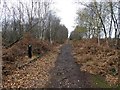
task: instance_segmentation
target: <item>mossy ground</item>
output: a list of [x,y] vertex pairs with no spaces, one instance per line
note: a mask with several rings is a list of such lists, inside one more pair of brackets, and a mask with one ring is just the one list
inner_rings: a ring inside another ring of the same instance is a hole
[[93,85],[95,88],[118,88],[116,89],[120,90],[120,84],[118,85],[114,85],[110,86],[105,80],[104,77],[99,76],[97,75],[93,75],[92,79]]

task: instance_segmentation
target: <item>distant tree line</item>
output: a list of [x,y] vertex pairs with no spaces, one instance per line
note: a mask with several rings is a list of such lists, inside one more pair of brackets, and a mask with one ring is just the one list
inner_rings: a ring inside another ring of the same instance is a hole
[[86,32],[87,32],[86,28],[81,26],[80,28],[80,26],[76,26],[75,30],[71,32],[70,36],[70,40],[79,40],[85,37]]
[[[77,20],[77,24],[78,24],[75,29],[71,34],[71,39],[73,39],[72,37],[80,39],[81,38],[97,38],[98,40],[98,44],[100,44],[100,40],[101,38],[105,38],[106,42],[106,46],[107,45],[112,42],[109,42],[114,39],[114,45],[118,45],[119,44],[120,34],[120,2],[115,2],[111,0],[108,1],[110,2],[98,2],[95,0],[91,1],[93,2],[88,3],[78,2],[79,3],[82,5],[86,6],[85,7],[84,9],[79,9],[77,14],[78,16]],[[79,33],[77,36],[76,33]]]
[[4,45],[6,44],[10,44],[21,38],[26,32],[30,32],[33,36],[33,37],[37,38],[41,40],[47,40],[51,43],[56,42],[62,43],[67,39],[68,35],[68,31],[66,27],[64,25],[60,24],[60,20],[55,14],[51,9],[50,11],[50,6],[52,2],[49,0],[40,0],[37,2],[36,2],[33,0],[30,1],[32,2],[26,3],[20,2],[20,1],[11,7],[9,7],[8,3],[5,1],[3,1],[2,8],[1,13],[2,11],[2,36]]

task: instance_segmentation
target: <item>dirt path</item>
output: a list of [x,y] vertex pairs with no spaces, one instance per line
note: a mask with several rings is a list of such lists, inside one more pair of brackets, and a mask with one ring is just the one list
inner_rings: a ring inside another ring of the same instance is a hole
[[83,72],[80,71],[80,67],[75,61],[71,53],[72,52],[72,48],[70,44],[66,44],[62,46],[60,53],[59,52],[59,47],[54,48],[54,50],[46,54],[46,55],[34,62],[29,64],[28,66],[24,67],[21,69],[16,70],[13,74],[6,77],[4,77],[3,83],[3,87],[6,88],[19,88],[17,87],[26,88],[84,88],[88,87],[89,88],[91,87],[90,78],[91,75],[87,73]]
[[66,44],[62,46],[60,54],[59,54],[56,63],[55,61],[55,66],[50,72],[51,78],[49,82],[50,83],[46,85],[46,87],[51,88],[87,88],[85,87],[89,88],[92,87],[90,83],[90,74],[80,71],[80,66],[77,64],[76,64],[74,59],[71,53],[72,52],[72,48],[70,44]]

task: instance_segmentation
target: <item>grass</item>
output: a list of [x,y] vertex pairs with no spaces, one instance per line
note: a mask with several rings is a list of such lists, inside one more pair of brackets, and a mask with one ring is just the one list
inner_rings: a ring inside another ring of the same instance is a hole
[[103,77],[96,75],[95,74],[92,78],[93,84],[95,88],[118,88],[116,89],[120,90],[120,85],[116,86],[117,85],[111,86],[107,83]]
[[120,90],[120,84],[116,87],[118,89],[116,90]]

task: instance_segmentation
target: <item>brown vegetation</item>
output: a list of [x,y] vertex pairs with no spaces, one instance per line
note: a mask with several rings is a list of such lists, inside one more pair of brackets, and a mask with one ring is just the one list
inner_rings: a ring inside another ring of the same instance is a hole
[[49,52],[41,57],[42,58],[36,59],[38,60],[31,63],[27,66],[20,69],[16,69],[11,75],[3,76],[3,81],[2,79],[3,87],[6,88],[45,88],[46,86],[46,82],[47,84],[50,79],[50,73],[49,73],[51,69],[55,66],[56,59],[58,54],[59,48],[59,46],[55,46],[57,47],[53,47],[55,48]]
[[3,48],[3,53],[2,57],[3,61],[3,75],[7,75],[12,73],[13,70],[17,68],[18,64],[22,64],[21,63],[26,61],[29,60],[27,56],[28,55],[27,48],[30,43],[32,45],[33,57],[38,56],[36,55],[44,54],[46,52],[51,50],[51,46],[47,41],[43,41],[33,38],[32,39],[30,34],[26,34],[23,39],[22,39],[18,42],[14,44],[14,45],[7,49]]
[[73,50],[74,48],[73,52],[74,56],[75,57],[77,61],[76,61],[77,63],[82,65],[81,70],[84,71],[88,72],[92,74],[99,75],[106,77],[106,82],[107,80],[110,85],[113,85],[118,83],[118,62],[120,58],[120,50],[116,50],[109,47],[105,46],[105,42],[104,40],[100,41],[102,42],[100,46],[98,46],[97,41],[98,40],[92,39],[88,40],[83,40],[77,41],[73,41]]

